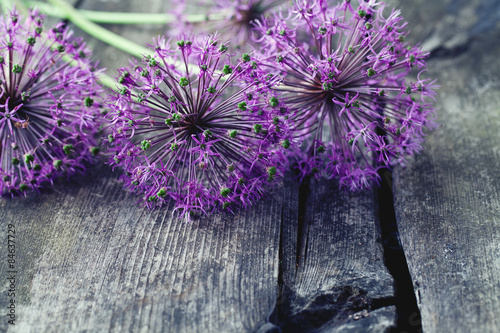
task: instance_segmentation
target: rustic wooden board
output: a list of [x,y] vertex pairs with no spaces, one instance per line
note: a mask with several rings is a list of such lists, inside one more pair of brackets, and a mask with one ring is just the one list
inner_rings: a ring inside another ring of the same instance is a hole
[[[10,326],[9,332],[65,332],[86,330],[93,331],[206,331],[221,332],[253,331],[264,322],[274,306],[277,293],[279,236],[281,212],[280,197],[272,196],[252,209],[234,216],[217,216],[188,223],[171,218],[171,210],[165,209],[151,212],[136,205],[136,197],[126,194],[111,174],[103,169],[97,169],[89,176],[65,186],[57,186],[54,192],[15,200],[2,200],[0,213],[2,220],[15,225],[17,250],[17,319],[15,327]],[[5,329],[5,289],[2,282],[2,324]],[[2,261],[2,278],[5,271],[5,261]],[[5,251],[5,241],[1,250]]]
[[[299,207],[298,211],[285,209],[281,235],[282,254],[281,290],[276,317],[285,332],[303,332],[317,329],[322,332],[332,332],[343,327],[351,327],[353,331],[384,332],[396,324],[396,311],[394,305],[394,282],[383,262],[383,254],[380,236],[376,197],[373,191],[368,190],[361,193],[347,193],[339,189],[337,181],[313,180],[302,185],[298,191],[288,190],[284,200],[285,207]],[[290,181],[286,184],[292,188],[297,186]],[[372,321],[358,320],[370,316]],[[378,326],[369,327],[375,322],[379,322]],[[383,307],[385,311],[374,311]]]
[[[500,31],[498,24],[500,5],[497,1],[470,1],[452,5],[448,1],[431,5],[439,12],[447,12],[438,23],[430,23],[428,37],[424,43],[435,50],[429,70],[441,86],[437,100],[439,120],[443,126],[428,137],[424,153],[419,156],[405,169],[398,169],[395,174],[395,204],[399,228],[422,318],[423,332],[500,332],[500,108],[500,82],[498,76],[500,69]],[[435,12],[416,6],[411,8],[414,16],[434,15]],[[453,40],[449,34],[444,36],[444,31],[455,31],[456,26],[460,27]]]
[[[6,222],[15,225],[17,234],[18,280],[18,319],[15,328],[0,320],[0,331],[29,332],[113,331],[228,332],[289,330],[333,332],[349,331],[383,332],[396,323],[393,280],[383,263],[375,190],[351,195],[339,190],[336,181],[316,183],[300,187],[288,176],[283,186],[253,208],[234,216],[220,215],[187,224],[171,218],[169,208],[151,212],[137,205],[137,198],[123,191],[116,175],[105,167],[96,167],[91,174],[41,194],[32,194],[23,199],[0,199],[1,232],[3,238]],[[160,12],[169,9],[165,1],[112,1],[84,1],[81,7],[85,9],[141,12]],[[112,76],[116,67],[127,64],[129,56],[94,39],[86,38],[103,65]],[[106,27],[143,45],[164,32],[162,26],[116,26]],[[6,315],[6,285],[0,284],[0,319]],[[0,264],[2,279],[7,269],[3,259]],[[5,253],[6,242],[1,241],[0,253]]]

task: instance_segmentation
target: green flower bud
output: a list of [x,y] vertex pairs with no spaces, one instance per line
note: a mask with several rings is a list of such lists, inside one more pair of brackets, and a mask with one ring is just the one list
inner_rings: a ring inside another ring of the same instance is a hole
[[278,106],[279,102],[279,100],[275,97],[271,97],[270,101],[269,99],[269,104],[273,107],[274,107]]
[[260,124],[254,124],[253,129],[256,134],[260,133],[262,130],[262,125]]
[[22,66],[16,64],[16,65],[13,66],[12,72],[16,74],[18,74],[22,72]]
[[91,107],[93,105],[94,101],[92,98],[88,97],[87,96],[84,100],[85,106],[87,107]]
[[246,111],[247,109],[247,103],[245,102],[241,102],[238,104],[238,108],[242,111]]
[[141,143],[141,149],[145,151],[146,150],[150,148],[151,146],[151,144],[149,140],[143,140]]
[[233,70],[230,66],[231,65],[226,65],[228,64],[224,65],[222,72],[226,75],[231,74]]
[[26,43],[32,46],[35,45],[36,41],[35,37],[30,36],[30,37],[27,38]]
[[90,150],[91,154],[94,156],[98,155],[100,152],[100,148],[96,147],[91,147]]
[[228,136],[232,138],[235,138],[237,135],[237,131],[235,130],[229,130],[228,132]]
[[69,155],[73,149],[73,145],[69,144],[66,145],[65,146],[64,144],[63,149],[66,155]]
[[367,73],[368,77],[374,77],[372,76],[376,75],[376,71],[374,69],[370,68],[367,70]]
[[226,197],[231,193],[231,190],[228,188],[221,188],[220,191],[221,196]]
[[188,85],[189,83],[188,79],[185,77],[181,77],[179,83],[180,86],[184,87]]
[[167,193],[165,188],[161,188],[157,193],[157,196],[163,198],[166,196],[166,192]]
[[58,159],[53,161],[53,165],[56,169],[60,169],[61,168],[63,164],[62,160]]

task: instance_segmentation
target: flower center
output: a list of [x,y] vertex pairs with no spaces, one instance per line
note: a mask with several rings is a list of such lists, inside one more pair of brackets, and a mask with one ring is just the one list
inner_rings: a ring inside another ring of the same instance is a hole
[[[8,106],[7,107],[9,111],[13,110],[21,104],[26,104],[19,99],[14,99],[10,98],[8,102]],[[15,117],[19,119],[22,119],[23,121],[28,119],[28,117],[26,113],[25,112],[23,107],[20,107],[15,113]],[[0,105],[5,105],[7,102],[7,93],[4,93],[0,98]],[[2,111],[6,112],[4,107],[3,106]],[[10,118],[10,115],[7,117]]]

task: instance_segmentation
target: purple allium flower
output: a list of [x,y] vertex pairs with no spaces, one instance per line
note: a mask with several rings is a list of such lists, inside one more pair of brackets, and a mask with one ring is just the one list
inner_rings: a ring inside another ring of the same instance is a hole
[[267,186],[275,184],[282,175],[287,163],[281,148],[290,146],[285,107],[269,90],[278,78],[262,73],[259,64],[247,53],[239,57],[229,54],[228,43],[221,43],[217,36],[201,38],[195,36],[178,40],[176,48],[171,48],[164,38],[158,38],[153,47],[155,51],[154,56],[146,56],[141,63],[132,62],[132,67],[119,69],[120,76],[118,80],[124,87],[112,105],[108,143],[114,155],[109,163],[124,169],[123,179],[125,186],[142,195],[146,205],[152,208],[172,199],[181,216],[189,217],[189,213],[199,212],[208,213],[214,209],[233,211],[237,208],[245,208],[260,197]]
[[[96,73],[92,64],[88,59],[91,53],[81,39],[72,38],[72,34],[61,23],[44,32],[42,25],[43,17],[33,10],[25,20],[15,10],[0,19],[0,140],[0,193],[13,195],[39,188],[64,176],[69,176],[84,170],[86,165],[99,150],[95,141],[98,98],[101,90],[96,83]],[[63,60],[63,56],[73,60],[73,64]]]
[[259,19],[263,16],[265,16],[285,2],[285,0],[220,0],[215,2],[208,1],[199,1],[195,4],[197,8],[202,8],[204,13],[208,13],[207,20],[194,26],[199,31],[217,31],[222,34],[223,39],[231,40],[233,44],[242,47],[253,40],[251,38],[254,21]]
[[[286,15],[278,14],[258,22],[255,26],[262,36],[264,60],[269,67],[279,67],[285,76],[284,81],[277,89],[292,111],[297,136],[303,138],[303,152],[297,154],[297,167],[301,178],[311,174],[339,177],[341,186],[354,190],[369,186],[372,180],[378,181],[377,169],[399,163],[404,165],[406,158],[421,150],[424,136],[424,128],[434,128],[434,107],[426,100],[434,98],[435,81],[420,78],[425,70],[427,53],[405,42],[406,24],[400,16],[400,11],[394,9],[387,15],[383,13],[384,5],[375,2],[359,0],[356,7],[352,1],[343,1],[335,6],[329,6],[325,0],[304,1],[293,1],[293,9]],[[409,82],[405,78],[415,71],[419,74],[416,82]]]

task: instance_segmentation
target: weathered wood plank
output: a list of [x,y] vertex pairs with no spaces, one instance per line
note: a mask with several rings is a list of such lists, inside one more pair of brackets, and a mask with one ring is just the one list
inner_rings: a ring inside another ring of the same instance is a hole
[[[327,316],[320,320],[324,323],[331,321],[327,327],[333,327],[351,320],[349,316],[358,311],[355,305],[347,304],[347,309],[341,308],[346,306],[345,300],[334,300],[334,295],[344,296],[348,293],[352,293],[347,302],[361,302],[359,311],[370,309],[376,299],[394,297],[393,281],[384,265],[381,247],[378,242],[379,234],[375,199],[370,191],[360,195],[346,195],[340,192],[337,185],[332,183],[319,187],[323,197],[314,194],[315,200],[309,201],[307,205],[316,205],[315,210],[308,209],[299,212],[299,186],[291,181],[287,181],[282,210],[282,232],[281,241],[282,267],[282,288],[292,288],[297,295],[292,295],[285,291],[281,293],[276,305],[283,310],[287,321],[294,316],[294,324],[301,315],[308,313],[308,304],[325,295],[337,311],[326,311]],[[388,307],[384,313],[381,328],[373,331],[382,331],[388,327],[395,325],[395,307]],[[144,43],[142,34],[137,38],[137,32],[131,27],[112,27],[121,34],[129,36],[139,43]],[[307,250],[312,259],[307,264],[303,261],[300,267],[301,271],[295,278],[297,254],[302,261],[304,257],[300,252],[304,252],[309,237],[311,249]],[[99,56],[114,65],[120,54],[114,55],[96,42]],[[134,11],[143,11],[145,5],[132,2],[124,8]],[[108,3],[101,9],[112,10],[124,10],[122,2],[118,5]],[[159,28],[154,26],[145,28],[153,37]],[[306,323],[300,327],[313,328],[304,316],[300,320]],[[309,193],[301,193],[301,201],[307,200]],[[88,3],[83,4],[90,9],[96,9],[95,5]],[[321,207],[320,202],[328,197],[327,204]],[[323,211],[322,216],[315,216],[315,212]],[[287,329],[291,327],[287,322],[283,328]],[[329,246],[329,251],[323,251],[325,246]],[[367,327],[360,323],[357,328]],[[372,313],[372,320],[378,314]],[[287,307],[294,310],[288,313]],[[308,217],[301,216],[299,221],[299,213]],[[335,217],[329,217],[333,212]],[[309,223],[312,227],[309,233]],[[337,247],[331,247],[335,242]],[[300,247],[297,251],[297,242]],[[102,63],[108,67],[107,62]]]
[[[116,179],[117,175],[99,169],[94,175],[71,185],[60,185],[51,193],[32,195],[26,199],[2,201],[2,223],[12,223],[19,233],[17,254],[19,265],[17,306],[18,326],[10,327],[10,331],[142,331],[253,331],[264,322],[274,306],[277,290],[280,202],[270,198],[252,210],[235,216],[218,216],[188,224],[171,218],[168,210],[149,212],[136,204],[136,198],[125,193]],[[116,66],[127,65],[129,56],[94,39],[87,38],[96,58],[113,75]],[[129,11],[166,10],[165,3],[159,1],[141,2],[99,2],[86,2],[88,9]],[[164,31],[162,26],[112,26],[112,30],[130,38],[142,45]],[[2,319],[6,313],[7,291],[2,284]],[[0,330],[7,329],[7,322],[2,320]],[[1,273],[5,277],[6,268],[2,260]],[[256,251],[250,249],[253,243]],[[77,34],[86,35],[77,30]]]
[[[383,332],[396,325],[396,308],[389,305],[394,303],[394,281],[384,265],[377,212],[377,203],[373,192],[349,193],[339,190],[337,182],[322,180],[302,185],[299,191],[293,189],[294,185],[291,181],[286,185],[291,189],[287,191],[284,200],[284,207],[300,207],[295,213],[289,210],[284,215],[282,230],[282,288],[277,311],[277,321],[284,331],[303,332],[313,330],[328,332],[340,331],[344,328],[351,327],[353,331]],[[370,316],[371,322],[358,320]],[[381,307],[384,311],[374,311]]]
[[[498,1],[479,1],[461,2],[459,6],[443,3],[424,1],[446,10],[439,23],[432,23],[428,38],[423,44],[438,51],[429,63],[429,70],[441,86],[437,100],[439,120],[443,126],[429,136],[423,154],[415,158],[408,168],[396,170],[394,183],[398,224],[422,317],[422,324],[424,332],[500,332],[500,130],[500,113],[498,107],[500,100],[500,87],[497,74],[500,70],[499,52],[500,30],[498,26],[498,16],[493,15],[500,9]],[[412,9],[425,21],[429,11],[424,7]],[[443,31],[453,32],[458,24],[460,30],[453,39]]]
[[[18,325],[8,331],[36,332],[41,331],[218,331],[226,332],[268,330],[276,328],[268,319],[285,330],[320,330],[325,332],[356,331],[382,332],[395,324],[394,291],[392,278],[384,266],[379,234],[376,199],[371,191],[355,194],[345,194],[335,182],[323,182],[300,189],[288,178],[285,190],[280,189],[253,209],[233,216],[217,216],[187,224],[170,218],[169,209],[151,212],[136,205],[136,198],[123,191],[115,175],[103,168],[96,168],[92,174],[70,184],[62,184],[42,195],[34,194],[25,199],[0,201],[2,221],[12,222],[19,234],[17,255],[19,260],[18,288],[19,292]],[[168,3],[156,0],[138,2],[128,1],[83,1],[83,9],[160,12],[168,9]],[[127,64],[129,56],[94,39],[87,39],[96,56],[112,76],[116,67]],[[142,45],[164,31],[161,26],[106,26],[112,30]],[[0,317],[5,315],[6,289],[2,286]],[[2,277],[6,271],[5,261],[0,263]],[[5,243],[0,243],[0,253],[5,253]],[[282,272],[278,275],[279,253]],[[8,327],[2,320],[0,330]],[[275,307],[275,315],[268,318]]]
[[[102,169],[96,169],[93,175],[67,185],[57,186],[54,192],[15,200],[1,200],[2,232],[4,237],[5,223],[12,223],[16,229],[17,285],[16,326],[9,326],[9,332],[129,331],[174,332],[215,331],[253,331],[264,322],[274,306],[277,293],[279,233],[281,209],[280,198],[275,196],[259,204],[255,208],[231,217],[227,215],[198,220],[190,223],[171,218],[170,210],[149,211],[137,205],[135,197],[124,192],[114,176]],[[5,319],[7,295],[2,281],[2,305],[0,316]],[[2,279],[6,273],[5,260],[1,263]],[[1,249],[5,254],[4,240]]]

